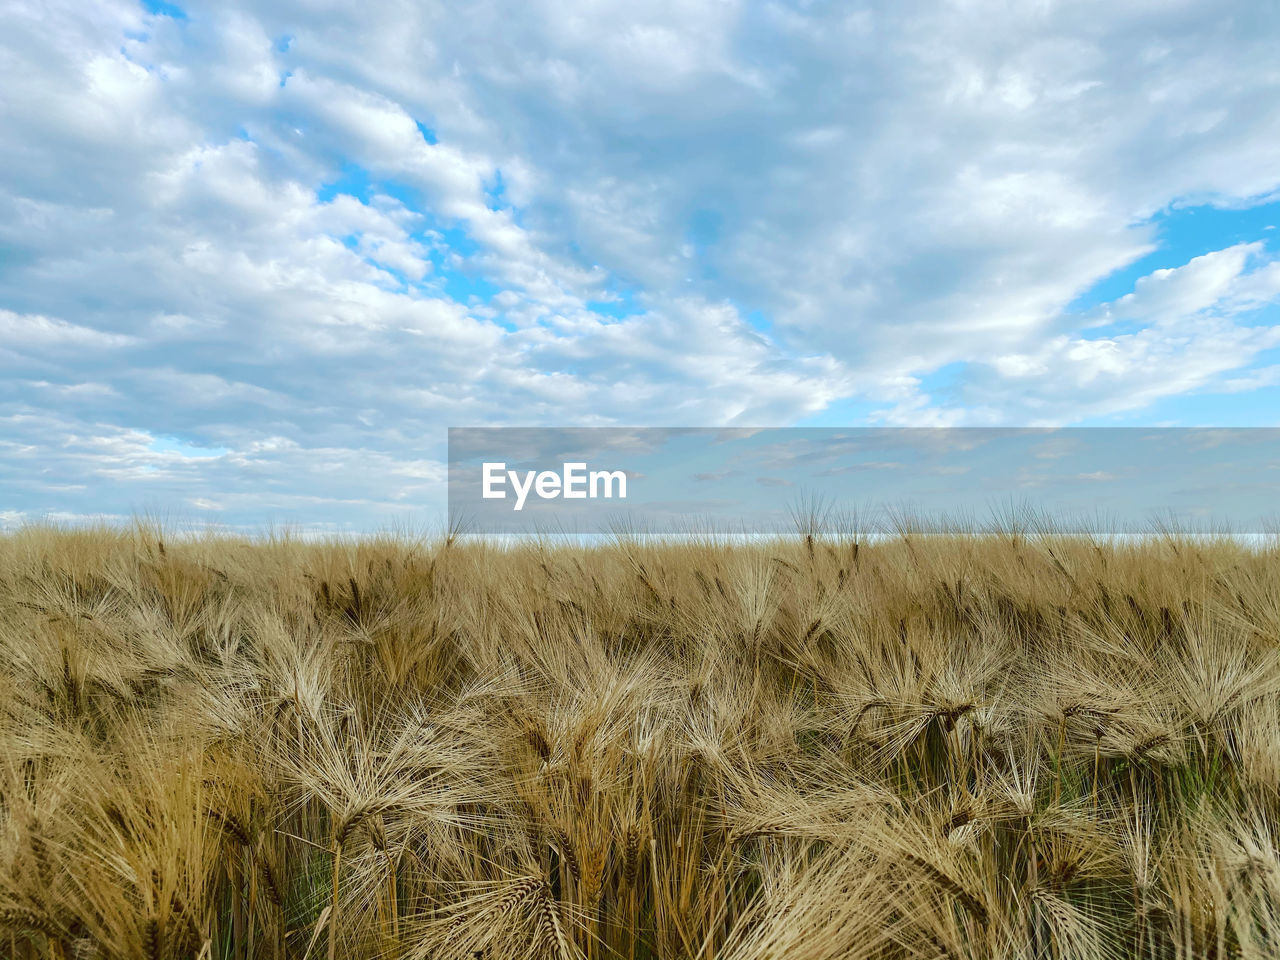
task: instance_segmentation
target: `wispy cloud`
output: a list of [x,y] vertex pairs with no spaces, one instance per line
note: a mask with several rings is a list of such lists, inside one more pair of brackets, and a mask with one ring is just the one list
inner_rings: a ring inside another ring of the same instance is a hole
[[[7,513],[122,513],[171,502],[240,522],[320,516],[363,527],[441,508],[444,426],[491,423],[758,425],[840,419],[914,425],[1068,423],[1110,418],[1178,420],[1165,406],[1181,398],[1215,395],[1219,420],[1275,395],[1280,262],[1265,223],[1248,218],[1280,191],[1280,82],[1271,68],[1280,15],[1266,4],[1193,2],[1034,6],[872,3],[855,7],[782,2],[500,3],[312,7],[245,0],[167,4],[6,0],[0,69],[0,441],[11,454],[0,469]],[[1164,226],[1207,207],[1240,214],[1237,223],[1173,245]],[[227,454],[156,461],[153,437]],[[1132,269],[1140,270],[1085,309],[1080,297]]]

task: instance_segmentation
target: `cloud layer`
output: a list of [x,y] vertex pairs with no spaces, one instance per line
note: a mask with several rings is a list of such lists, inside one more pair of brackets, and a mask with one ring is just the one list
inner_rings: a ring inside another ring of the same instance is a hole
[[[443,427],[454,424],[782,425],[847,414],[893,424],[1049,424],[1164,417],[1161,402],[1206,395],[1275,403],[1280,266],[1262,228],[1181,254],[1164,246],[1160,226],[1190,204],[1264,210],[1280,186],[1280,13],[1256,3],[886,3],[861,6],[720,1],[470,4],[464,17],[442,3],[193,2],[181,4],[0,2],[0,486],[4,518],[162,509],[249,524],[273,519],[367,527],[440,509]],[[1096,285],[1136,267],[1142,271],[1113,297],[1082,307]]]

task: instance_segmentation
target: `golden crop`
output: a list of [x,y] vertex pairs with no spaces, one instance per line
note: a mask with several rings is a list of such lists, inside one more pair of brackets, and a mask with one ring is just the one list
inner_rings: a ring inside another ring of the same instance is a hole
[[16,958],[516,958],[543,957],[836,960],[840,958],[1276,958],[1280,949],[1280,551],[1173,535],[1127,544],[1048,536],[800,538],[748,545],[619,541],[595,548],[378,538],[319,544],[294,540],[170,539],[141,527],[130,532],[26,530],[0,539],[0,954]]

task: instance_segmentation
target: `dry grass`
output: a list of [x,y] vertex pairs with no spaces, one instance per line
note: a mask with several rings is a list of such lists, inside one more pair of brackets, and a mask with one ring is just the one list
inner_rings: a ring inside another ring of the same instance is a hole
[[1064,538],[805,539],[752,546],[614,544],[596,549],[370,540],[348,544],[174,540],[141,528],[128,533],[28,530],[0,539],[0,953],[14,958],[569,958],[1079,958],[1273,958],[1280,952],[1280,555],[1275,550],[1167,537],[1125,547]]

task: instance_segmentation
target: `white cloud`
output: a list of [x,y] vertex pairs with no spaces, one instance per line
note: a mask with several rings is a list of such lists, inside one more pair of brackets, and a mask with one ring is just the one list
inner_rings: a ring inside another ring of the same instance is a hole
[[60,320],[37,315],[21,315],[8,310],[0,309],[0,344],[5,344],[0,350],[10,350],[26,348],[61,348],[104,349],[123,346],[135,342],[134,338],[105,332]]
[[1267,369],[1245,377],[1224,377],[1227,373],[1247,367],[1266,351],[1280,346],[1280,325],[1248,325],[1237,322],[1238,311],[1280,299],[1276,261],[1268,261],[1246,273],[1247,266],[1263,254],[1260,244],[1245,244],[1201,256],[1180,267],[1156,271],[1136,282],[1135,290],[1099,312],[1110,321],[1124,321],[1134,332],[1092,337],[1061,335],[1050,338],[1032,352],[997,355],[988,365],[992,376],[975,378],[967,398],[990,404],[1009,381],[1022,384],[1018,402],[1023,415],[1035,423],[1062,423],[1140,408],[1158,399],[1212,387],[1223,393],[1268,386],[1273,378]]
[[1246,376],[1229,378],[1223,381],[1220,388],[1223,393],[1236,393],[1250,391],[1280,384],[1280,365],[1271,365],[1259,369]]
[[1272,261],[1245,275],[1247,263],[1265,257],[1263,243],[1253,241],[1199,256],[1182,266],[1157,270],[1136,282],[1134,292],[1124,296],[1101,312],[1104,321],[1131,320],[1146,324],[1157,324],[1177,321],[1213,307],[1228,311],[1256,308],[1280,296],[1280,262]]
[[[23,468],[8,475],[36,505],[55,476],[72,483],[117,469],[116,511],[130,510],[129,482],[235,513],[330,501],[365,519],[433,496],[444,425],[492,422],[790,423],[851,395],[887,406],[890,423],[1060,422],[1130,410],[1191,390],[1250,391],[1275,381],[1260,364],[1277,339],[1262,314],[1280,290],[1280,265],[1256,237],[1151,274],[1106,308],[1077,314],[1067,307],[1095,282],[1157,248],[1150,216],[1179,202],[1246,206],[1280,189],[1280,79],[1271,67],[1279,23],[1263,4],[1204,2],[1012,5],[1002,3],[826,5],[728,0],[505,4],[398,3],[371,9],[288,0],[185,3],[187,22],[146,14],[136,2],[0,2],[6,25],[0,60],[0,415]],[[153,462],[139,438],[163,434],[233,451],[222,464]],[[369,197],[318,193],[356,168],[371,175]],[[931,396],[931,373],[967,363],[953,397]],[[588,309],[629,290],[621,319]],[[338,481],[376,471],[363,494]]]

